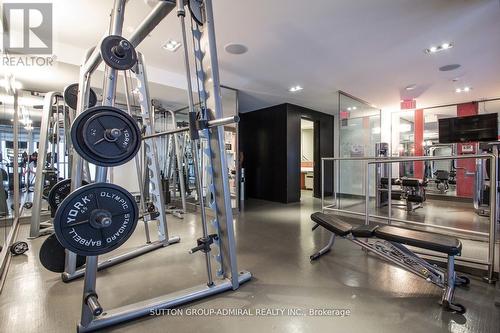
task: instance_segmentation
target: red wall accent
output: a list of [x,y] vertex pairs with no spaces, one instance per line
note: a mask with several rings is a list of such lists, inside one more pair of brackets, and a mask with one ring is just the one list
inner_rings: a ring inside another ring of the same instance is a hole
[[[456,160],[457,172],[457,187],[456,185],[457,192],[457,196],[462,197],[473,198],[474,180],[474,175],[465,175],[466,171],[472,173],[476,171],[475,160],[473,159],[468,159],[466,160]],[[471,102],[457,105],[457,116],[463,116],[478,115],[478,102]],[[460,155],[462,152],[462,144],[457,144],[457,153]]]
[[[424,156],[424,151],[423,146],[424,140],[423,136],[424,130],[424,116],[423,109],[416,109],[414,112],[414,156]],[[423,178],[424,174],[424,164],[421,160],[417,162],[414,162],[414,177],[419,178]]]

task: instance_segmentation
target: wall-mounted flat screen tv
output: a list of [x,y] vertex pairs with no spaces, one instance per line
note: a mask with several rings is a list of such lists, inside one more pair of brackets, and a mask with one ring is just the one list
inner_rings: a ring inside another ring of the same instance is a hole
[[477,142],[487,142],[498,141],[498,117],[497,113],[490,113],[492,114],[487,114],[459,117],[439,119],[439,143],[445,143]]

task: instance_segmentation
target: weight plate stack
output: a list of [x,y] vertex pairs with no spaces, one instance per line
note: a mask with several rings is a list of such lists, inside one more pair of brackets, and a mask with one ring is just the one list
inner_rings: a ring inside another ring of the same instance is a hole
[[107,253],[121,246],[132,234],[135,229],[138,218],[138,207],[132,195],[126,190],[116,185],[107,183],[94,183],[79,188],[66,197],[58,208],[53,221],[55,234],[63,247],[79,255],[86,256],[95,256]]
[[78,116],[73,123],[71,130],[71,135],[72,143],[76,151],[87,161],[97,165],[107,167],[116,166],[124,164],[133,158],[137,153],[141,145],[141,134],[140,129],[135,119],[126,113],[114,107],[106,106],[96,106],[85,111]]
[[[71,108],[75,110],[77,109],[78,94],[79,84],[75,83],[68,86],[64,89],[63,96],[66,104]],[[88,107],[94,107],[97,103],[97,96],[95,92],[91,87],[90,89],[89,96],[89,100]]]

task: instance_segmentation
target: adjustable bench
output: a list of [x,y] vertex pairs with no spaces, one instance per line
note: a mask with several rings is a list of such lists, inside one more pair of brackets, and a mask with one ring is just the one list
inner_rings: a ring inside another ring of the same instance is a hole
[[[467,277],[457,276],[454,267],[454,257],[461,254],[462,244],[458,239],[451,237],[425,232],[389,226],[363,225],[355,228],[337,216],[328,215],[317,211],[311,215],[311,220],[317,224],[313,228],[313,231],[320,226],[332,233],[328,244],[317,252],[310,256],[311,261],[317,259],[324,254],[330,251],[337,236],[347,239],[367,250],[434,284],[443,289],[441,305],[447,310],[465,314],[465,307],[460,304],[453,303],[454,291],[456,286],[465,286],[471,282]],[[408,249],[406,245],[447,254],[447,270],[431,264]]]

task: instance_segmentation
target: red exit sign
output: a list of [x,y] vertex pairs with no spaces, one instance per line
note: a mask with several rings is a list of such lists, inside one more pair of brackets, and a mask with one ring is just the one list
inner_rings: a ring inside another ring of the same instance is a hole
[[350,117],[350,113],[346,111],[340,111],[340,119],[348,119]]
[[401,104],[401,110],[416,109],[416,100],[414,99],[410,99],[412,100],[402,100],[400,106]]

